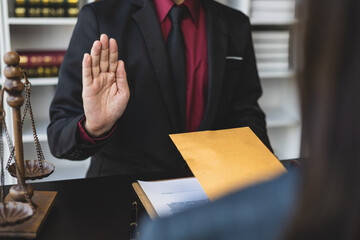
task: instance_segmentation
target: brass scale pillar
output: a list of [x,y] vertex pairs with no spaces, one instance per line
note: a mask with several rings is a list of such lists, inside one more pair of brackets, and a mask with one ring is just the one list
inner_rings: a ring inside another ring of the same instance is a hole
[[17,181],[18,184],[11,187],[9,194],[13,200],[25,202],[26,198],[25,194],[27,194],[30,199],[33,195],[33,187],[25,183],[25,172],[24,161],[23,144],[22,137],[21,114],[21,107],[24,103],[24,99],[22,95],[22,91],[24,90],[25,86],[21,81],[23,75],[19,67],[19,63],[20,59],[18,54],[14,52],[8,52],[4,57],[4,61],[7,65],[4,70],[4,74],[7,79],[6,80],[4,86],[5,91],[8,93],[7,101],[8,105],[12,107],[12,111],[14,131],[15,153]]
[[11,187],[8,195],[5,199],[6,201],[27,202],[31,201],[31,202],[35,208],[35,213],[29,218],[23,221],[13,224],[0,227],[0,237],[17,237],[36,238],[40,229],[43,224],[53,205],[57,194],[55,191],[34,191],[32,186],[25,183],[25,171],[21,120],[21,107],[24,103],[24,98],[22,95],[25,85],[21,82],[23,74],[19,66],[20,56],[15,52],[11,51],[4,54],[4,61],[7,65],[4,70],[4,74],[7,79],[4,84],[4,90],[8,93],[7,102],[12,109],[14,132],[16,170],[17,184]]

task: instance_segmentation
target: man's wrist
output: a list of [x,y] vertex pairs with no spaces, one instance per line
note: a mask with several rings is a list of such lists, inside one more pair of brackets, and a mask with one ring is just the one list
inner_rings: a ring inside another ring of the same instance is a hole
[[84,129],[91,138],[99,138],[103,136],[104,135],[109,132],[112,126],[108,127],[106,126],[104,127],[99,129],[95,129],[91,127],[85,117],[83,125],[84,127]]
[[103,141],[109,138],[114,132],[117,127],[117,123],[114,124],[109,130],[98,137],[94,137],[89,134],[85,128],[85,124],[86,118],[85,116],[78,122],[79,136],[80,138],[83,143],[88,143],[95,144]]

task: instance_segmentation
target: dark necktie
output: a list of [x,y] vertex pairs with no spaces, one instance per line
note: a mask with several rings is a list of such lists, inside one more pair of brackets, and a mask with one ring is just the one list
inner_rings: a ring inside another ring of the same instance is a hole
[[181,22],[184,15],[186,11],[186,7],[178,7],[175,4],[169,12],[169,16],[172,23],[172,27],[170,32],[168,38],[167,42],[170,60],[170,64],[172,72],[172,78],[175,84],[181,117],[181,121],[182,127],[185,131],[186,125],[186,67],[185,46],[184,37],[181,28]]

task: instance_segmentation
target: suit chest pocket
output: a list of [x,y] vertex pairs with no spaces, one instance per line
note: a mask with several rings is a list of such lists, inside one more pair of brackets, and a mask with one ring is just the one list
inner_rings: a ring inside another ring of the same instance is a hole
[[243,63],[243,59],[242,57],[232,56],[227,56],[225,59],[225,67],[226,71],[241,71],[242,69]]
[[232,88],[237,85],[238,85],[241,80],[241,78],[243,71],[243,61],[239,59],[227,58],[225,62],[225,82],[227,86],[228,87]]

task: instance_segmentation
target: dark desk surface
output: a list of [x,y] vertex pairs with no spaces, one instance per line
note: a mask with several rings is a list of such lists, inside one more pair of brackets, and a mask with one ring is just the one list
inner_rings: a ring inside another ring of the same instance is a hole
[[[133,212],[131,208],[132,204],[136,199],[136,195],[133,191],[131,184],[138,179],[145,180],[165,179],[170,178],[181,177],[185,174],[175,173],[149,173],[151,174],[132,175],[105,177],[82,179],[59,181],[36,183],[30,183],[36,190],[53,191],[57,191],[58,195],[53,208],[41,229],[37,239],[48,240],[110,240],[114,239],[121,240],[128,240],[130,235],[130,224],[134,217]],[[291,161],[282,162],[287,168],[291,167]]]

